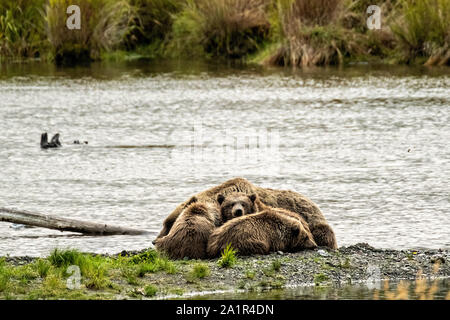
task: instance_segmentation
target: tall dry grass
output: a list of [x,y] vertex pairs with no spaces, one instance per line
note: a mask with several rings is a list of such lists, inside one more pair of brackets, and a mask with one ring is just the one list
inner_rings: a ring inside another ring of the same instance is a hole
[[125,44],[128,49],[132,49],[138,46],[147,45],[151,43],[160,42],[164,41],[172,29],[173,20],[173,16],[181,10],[185,1],[183,0],[130,0],[131,5],[136,8],[136,16],[133,24],[129,31],[125,36]]
[[278,22],[280,26],[281,38],[281,46],[263,62],[266,64],[273,65],[303,67],[319,65],[342,64],[345,57],[359,50],[359,46],[354,34],[341,27],[339,19],[342,15],[344,8],[341,0],[332,0],[328,1],[324,0],[313,1],[303,0],[276,0],[276,9],[278,13]]
[[200,50],[212,56],[224,56],[230,58],[238,58],[255,51],[262,42],[270,27],[266,14],[266,9],[271,0],[189,0],[183,9],[176,17],[174,21],[173,30],[172,47],[184,53],[195,53]]
[[66,8],[74,2],[70,0],[49,0],[46,9],[46,26],[48,38],[51,44],[56,63],[69,63],[83,60],[98,59],[102,51],[112,49],[120,44],[134,20],[135,14],[135,10],[127,0],[78,0],[76,4],[80,7],[81,17],[81,29],[69,30],[66,26],[67,15]]
[[[304,25],[325,25],[331,23],[337,16],[338,12],[338,8],[341,4],[341,0],[293,0],[290,9],[287,13],[291,15],[290,20],[290,24],[295,20]],[[281,1],[284,2],[288,2],[285,0]]]

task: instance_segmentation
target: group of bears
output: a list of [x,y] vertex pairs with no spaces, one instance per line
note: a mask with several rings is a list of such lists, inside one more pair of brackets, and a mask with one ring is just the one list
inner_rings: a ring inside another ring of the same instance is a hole
[[211,258],[219,256],[229,243],[241,255],[264,254],[278,251],[291,252],[323,246],[335,249],[337,245],[335,234],[318,207],[309,199],[295,192],[286,190],[277,190],[259,187],[242,178],[235,178],[220,185],[199,193],[178,206],[163,222],[163,228],[153,243],[158,250],[166,252],[172,259],[182,259],[186,257],[194,259]]

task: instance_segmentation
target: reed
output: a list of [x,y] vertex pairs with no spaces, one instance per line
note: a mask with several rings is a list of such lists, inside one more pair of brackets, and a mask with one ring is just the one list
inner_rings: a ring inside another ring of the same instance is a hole
[[46,6],[46,27],[48,38],[51,44],[54,58],[57,64],[62,64],[78,62],[84,60],[94,60],[100,58],[101,52],[116,48],[122,41],[125,35],[131,27],[136,14],[134,7],[130,5],[127,0],[79,0],[76,4],[80,7],[81,17],[81,29],[69,30],[66,26],[67,15],[66,8],[73,3],[69,0],[50,0]]
[[390,27],[402,45],[404,50],[405,62],[410,63],[416,60],[425,61],[425,65],[450,65],[450,0],[401,0],[396,21]]
[[139,46],[147,45],[155,42],[162,43],[171,31],[173,22],[173,16],[181,10],[184,3],[184,0],[130,0],[131,5],[136,8],[136,16],[133,24],[129,31],[125,36],[125,42],[127,49],[133,49]]
[[0,3],[0,58],[11,57],[19,58],[24,57],[39,57],[42,47],[45,46],[46,40],[42,15],[45,0],[2,0]]
[[342,27],[338,18],[342,16],[342,11],[344,9],[340,0],[325,1],[289,0],[277,0],[276,3],[280,28],[280,44],[276,50],[263,62],[264,64],[284,66],[303,67],[322,65],[342,64],[345,57],[350,56],[362,50],[357,40],[358,35]]
[[174,22],[171,48],[175,48],[178,52],[194,54],[199,52],[203,52],[211,56],[223,56],[229,58],[240,58],[257,50],[263,41],[268,32],[270,26],[266,14],[266,9],[270,2],[269,0],[188,0],[183,9],[175,18]]

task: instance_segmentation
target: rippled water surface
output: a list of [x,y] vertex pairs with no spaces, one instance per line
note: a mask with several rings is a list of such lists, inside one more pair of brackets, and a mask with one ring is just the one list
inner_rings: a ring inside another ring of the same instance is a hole
[[[376,247],[391,248],[450,248],[450,89],[450,69],[422,69],[362,66],[343,69],[323,69],[303,71],[264,70],[254,67],[219,67],[206,64],[146,62],[62,69],[38,64],[0,66],[0,207],[17,208],[90,221],[103,222],[149,230],[150,236],[89,237],[38,228],[23,228],[0,221],[0,255],[45,255],[55,247],[73,247],[92,252],[114,252],[148,247],[160,229],[162,221],[177,205],[191,195],[236,176],[242,176],[259,185],[279,189],[292,189],[308,196],[317,203],[336,232],[339,246],[367,242]],[[61,133],[63,148],[56,150],[40,150],[39,145],[40,133]],[[71,145],[74,139],[90,141],[88,145]]]

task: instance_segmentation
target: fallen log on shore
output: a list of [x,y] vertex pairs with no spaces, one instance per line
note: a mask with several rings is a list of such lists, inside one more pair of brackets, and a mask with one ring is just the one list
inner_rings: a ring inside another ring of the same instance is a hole
[[148,231],[109,225],[101,223],[88,222],[72,219],[63,218],[20,210],[4,208],[0,208],[0,221],[39,227],[64,231],[76,232],[89,235],[105,236],[112,235],[139,235],[148,234]]

